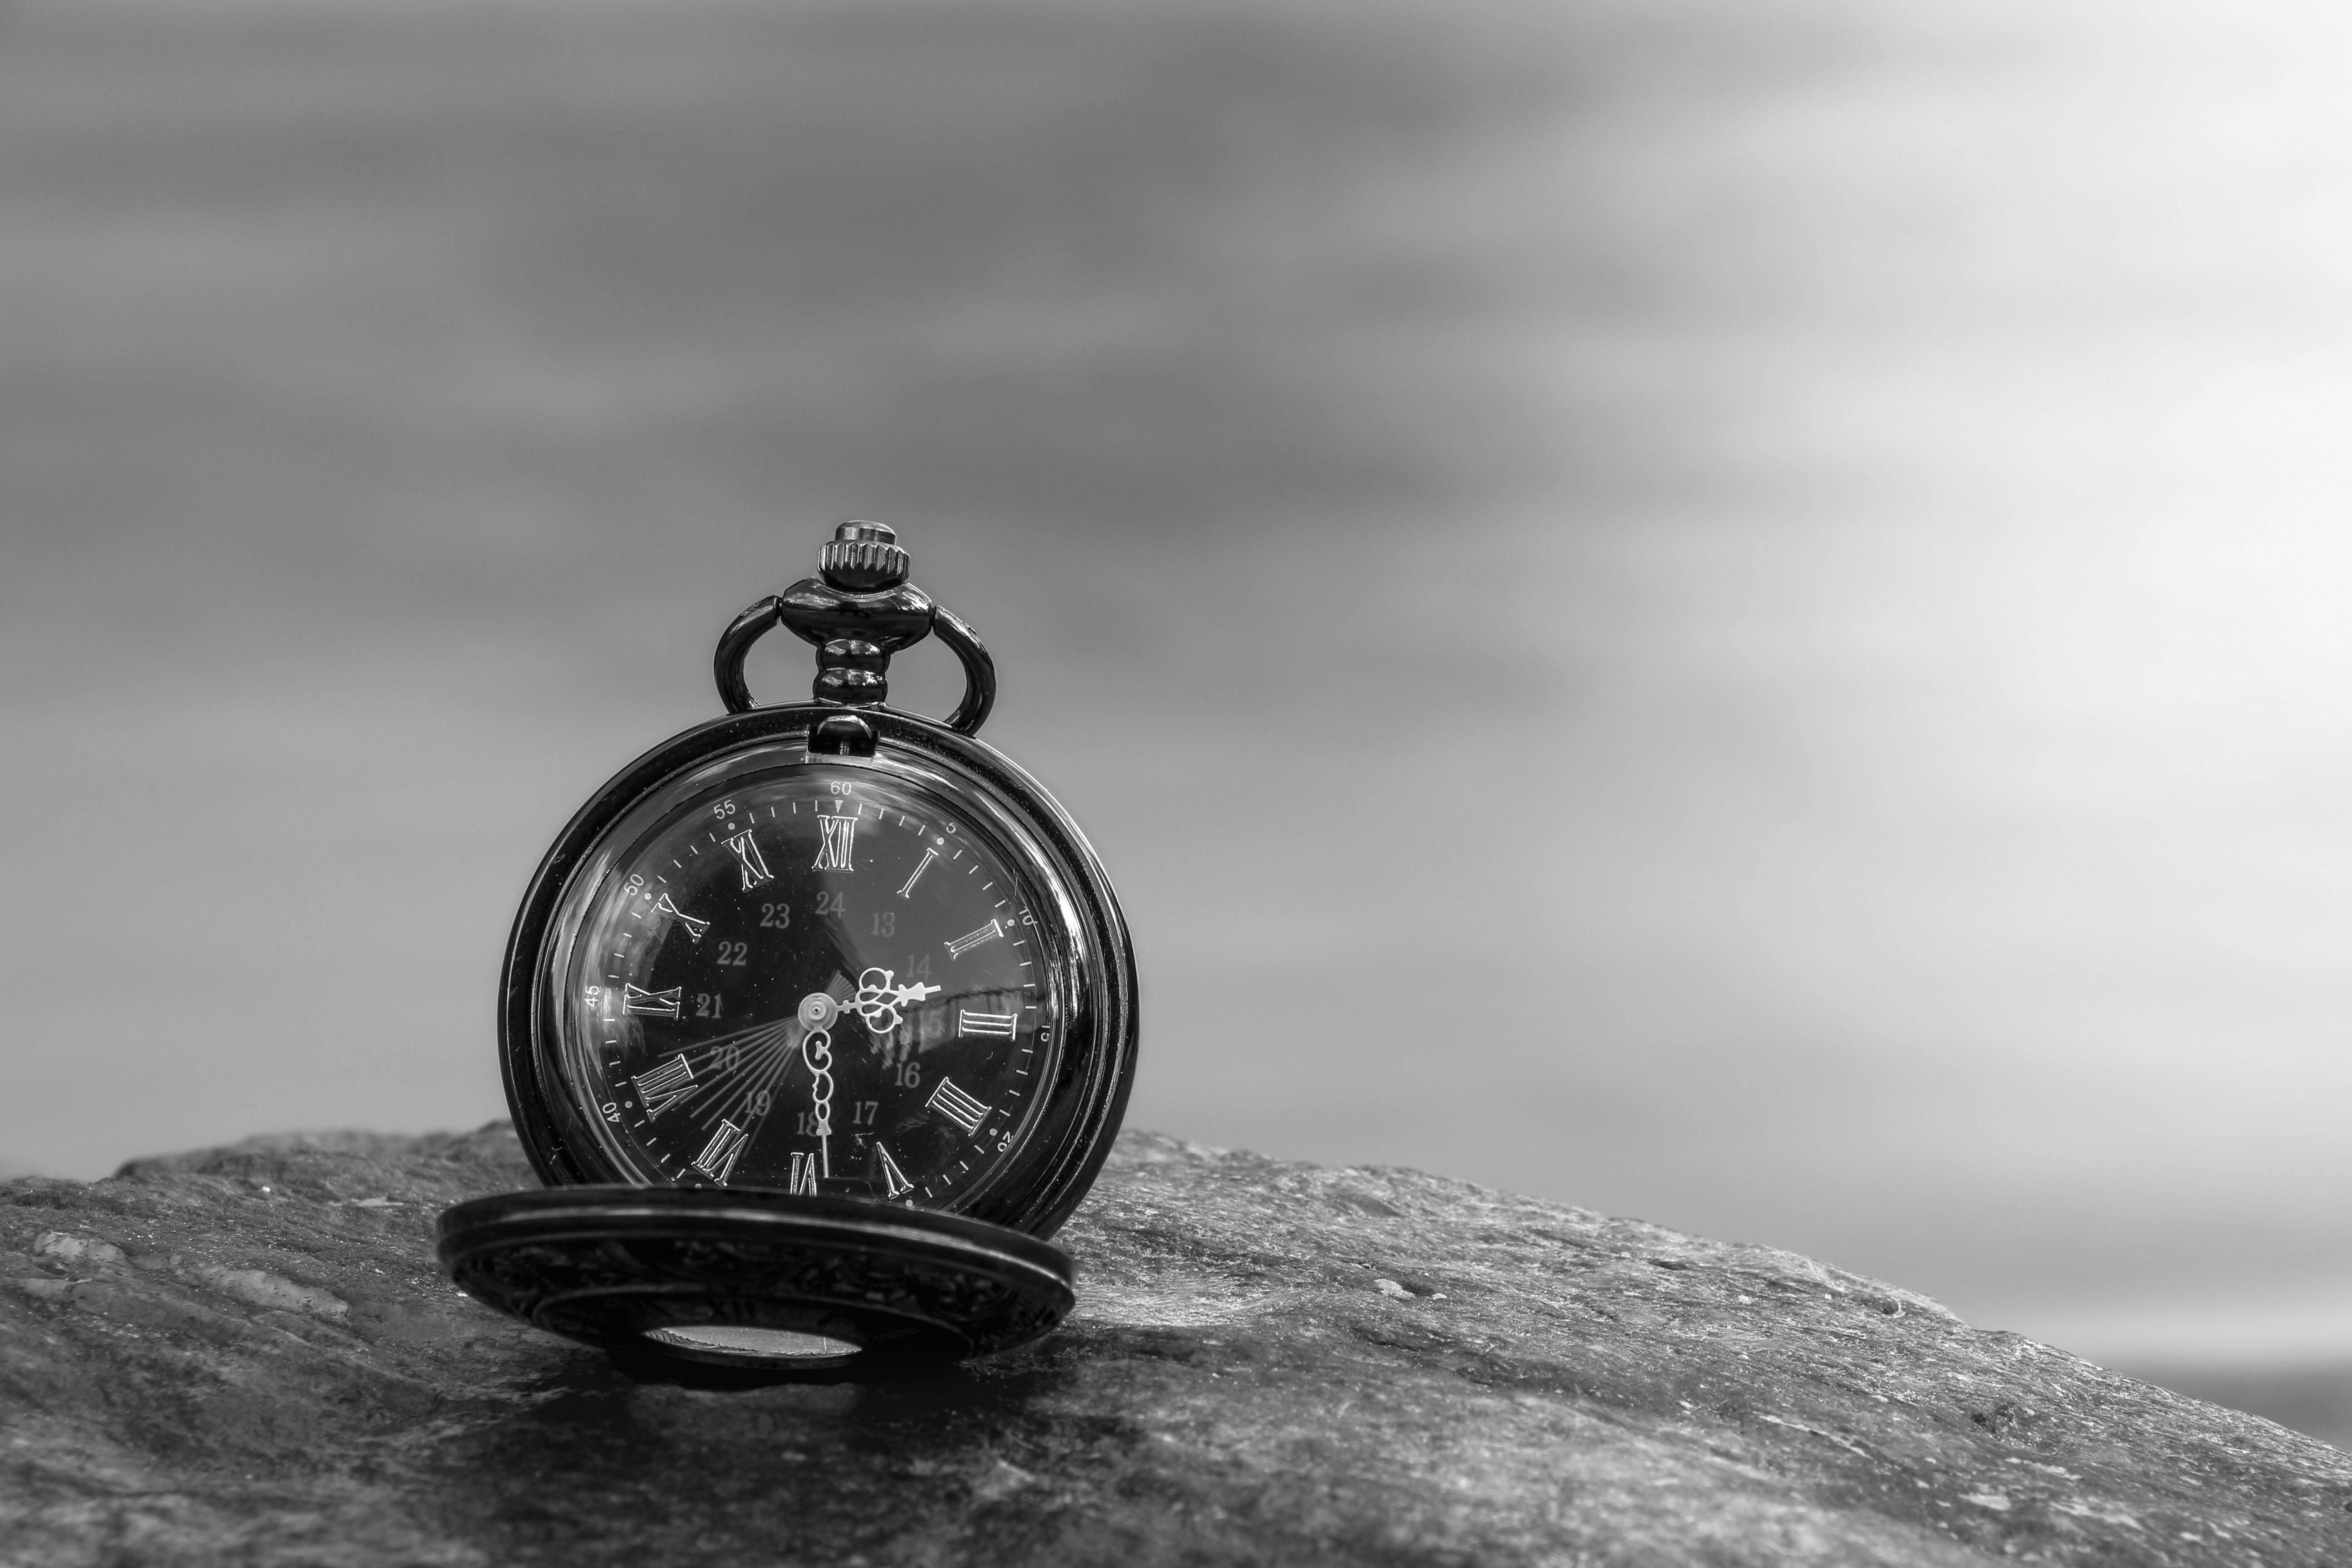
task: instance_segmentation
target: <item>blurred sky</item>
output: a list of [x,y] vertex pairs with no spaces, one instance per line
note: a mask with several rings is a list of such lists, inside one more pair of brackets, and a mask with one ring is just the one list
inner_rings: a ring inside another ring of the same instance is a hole
[[[499,952],[527,874],[573,806],[638,750],[715,712],[709,649],[735,610],[804,573],[834,521],[872,515],[900,527],[920,582],[981,627],[1003,677],[990,738],[1045,777],[1096,837],[1129,904],[1147,987],[1137,1124],[1292,1157],[1415,1164],[1714,1235],[1785,1245],[1937,1295],[1965,1315],[2105,1357],[2352,1361],[2352,20],[2329,5],[2183,0],[1887,6],[1840,0],[1546,0],[1537,3],[551,0],[20,0],[0,5],[0,595],[2,1160],[87,1177],[133,1155],[288,1126],[466,1126],[501,1113],[491,1017]],[[927,650],[897,689],[932,712],[953,701],[949,660]],[[806,658],[775,651],[756,672],[775,700],[805,691]]]

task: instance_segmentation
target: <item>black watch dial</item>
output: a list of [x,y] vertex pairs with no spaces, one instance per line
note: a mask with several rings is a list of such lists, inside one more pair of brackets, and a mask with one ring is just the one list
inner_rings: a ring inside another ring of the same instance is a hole
[[1040,872],[940,792],[871,766],[814,761],[719,778],[625,816],[567,907],[540,979],[556,1080],[608,1158],[627,1178],[661,1184],[757,1186],[954,1208],[1012,1158],[1054,1075],[1064,960],[1053,937],[1052,902]]

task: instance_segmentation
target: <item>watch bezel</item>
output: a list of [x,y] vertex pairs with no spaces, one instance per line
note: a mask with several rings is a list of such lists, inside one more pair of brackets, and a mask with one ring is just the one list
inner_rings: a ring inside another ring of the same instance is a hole
[[[902,753],[919,771],[944,767],[946,777],[928,787],[961,790],[973,784],[988,815],[1009,816],[1058,883],[1075,928],[1064,935],[1073,973],[1051,1083],[1012,1154],[981,1189],[940,1210],[1045,1237],[1051,1236],[1084,1195],[1110,1150],[1132,1085],[1137,1032],[1135,965],[1127,926],[1100,861],[1074,821],[1039,782],[992,746],[921,716],[880,708],[854,710],[875,731],[877,758],[887,768]],[[531,879],[509,940],[502,975],[499,1023],[502,1076],[515,1126],[535,1172],[551,1186],[614,1184],[650,1187],[638,1173],[620,1167],[596,1140],[568,1126],[581,1118],[555,1066],[560,1047],[544,975],[547,945],[564,937],[556,923],[573,885],[611,834],[639,803],[744,752],[800,743],[808,764],[857,766],[862,759],[804,751],[813,726],[848,709],[809,702],[719,717],[674,736],[639,756],[593,793],[557,837]]]

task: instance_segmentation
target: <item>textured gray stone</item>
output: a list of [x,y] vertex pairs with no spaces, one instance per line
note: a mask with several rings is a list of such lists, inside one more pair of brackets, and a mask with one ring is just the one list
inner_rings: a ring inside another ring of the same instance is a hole
[[132,1165],[107,1182],[15,1181],[0,1190],[0,1552],[9,1563],[1192,1563],[2344,1564],[2352,1559],[2352,1457],[2258,1419],[2137,1384],[2013,1335],[1973,1330],[1926,1300],[1780,1252],[1715,1243],[1410,1172],[1315,1169],[1130,1133],[1065,1238],[1082,1264],[1078,1312],[1047,1341],[990,1362],[879,1383],[733,1389],[632,1380],[598,1353],[513,1325],[455,1293],[432,1261],[433,1216],[447,1201],[530,1183],[510,1133],[501,1126],[458,1137],[275,1139]]

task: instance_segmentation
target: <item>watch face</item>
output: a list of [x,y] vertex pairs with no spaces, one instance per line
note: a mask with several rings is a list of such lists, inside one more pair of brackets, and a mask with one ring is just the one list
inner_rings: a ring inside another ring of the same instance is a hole
[[584,858],[555,910],[539,956],[537,1048],[546,1082],[618,1179],[657,1184],[757,1186],[960,1209],[1014,1160],[1049,1096],[1074,982],[1068,894],[1013,818],[938,769],[902,761],[832,759],[772,747],[747,750],[656,789],[620,812]]

